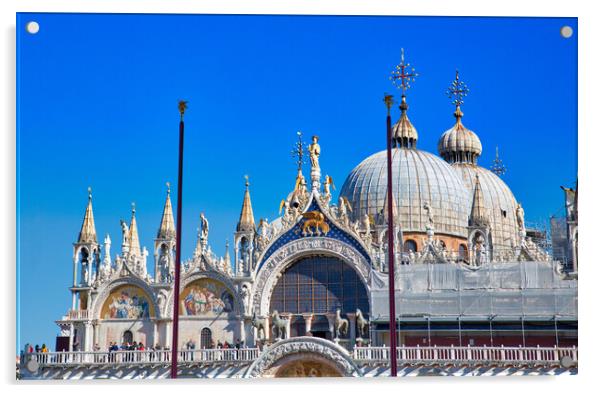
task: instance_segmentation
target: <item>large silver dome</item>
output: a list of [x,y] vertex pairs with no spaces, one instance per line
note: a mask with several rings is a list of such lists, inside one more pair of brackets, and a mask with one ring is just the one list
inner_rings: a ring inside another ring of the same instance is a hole
[[466,188],[469,192],[473,192],[475,185],[476,175],[478,174],[483,196],[486,212],[488,216],[492,234],[492,242],[494,247],[501,249],[520,244],[519,239],[519,230],[516,217],[517,203],[515,198],[512,192],[506,184],[497,175],[486,169],[477,165],[457,163],[451,165],[462,180]]
[[[431,153],[410,148],[398,148],[393,150],[393,191],[402,229],[408,231],[425,232],[429,217],[423,206],[427,202],[431,205],[434,222],[434,232],[443,233],[463,237],[467,237],[467,225],[470,208],[470,197],[465,186],[455,170],[447,163]],[[355,220],[363,217],[366,213],[374,217],[384,208],[387,182],[387,151],[381,151],[365,159],[349,174],[341,190],[341,194],[351,202]]]

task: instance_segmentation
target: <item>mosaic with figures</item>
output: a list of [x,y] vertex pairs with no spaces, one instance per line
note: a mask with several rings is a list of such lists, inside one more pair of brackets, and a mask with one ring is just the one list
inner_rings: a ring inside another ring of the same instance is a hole
[[185,288],[180,297],[181,307],[180,315],[193,316],[203,316],[207,317],[214,316],[218,316],[224,313],[231,313],[234,309],[234,299],[232,293],[222,284],[217,281],[209,279],[201,279],[190,284]]
[[105,302],[101,311],[101,317],[104,319],[130,319],[149,318],[151,316],[151,303],[145,293],[138,287],[128,285],[119,287],[113,290]]

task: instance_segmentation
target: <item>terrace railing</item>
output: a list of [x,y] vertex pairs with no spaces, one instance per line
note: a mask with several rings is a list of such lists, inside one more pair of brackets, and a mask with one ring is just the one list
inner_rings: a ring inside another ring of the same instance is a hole
[[[439,346],[426,347],[414,346],[408,347],[402,346],[397,348],[397,359],[399,364],[421,365],[488,366],[536,366],[549,367],[570,365],[577,366],[578,360],[578,347],[491,347],[464,346],[460,347],[450,346]],[[356,363],[370,365],[385,364],[389,362],[389,347],[354,347],[352,355]]]

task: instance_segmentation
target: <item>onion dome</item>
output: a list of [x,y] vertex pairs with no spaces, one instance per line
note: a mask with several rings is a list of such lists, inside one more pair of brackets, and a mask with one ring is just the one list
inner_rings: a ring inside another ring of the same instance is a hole
[[476,164],[478,158],[482,152],[482,145],[480,139],[475,133],[464,126],[461,121],[462,113],[458,106],[454,114],[457,120],[455,125],[450,129],[443,133],[439,140],[438,149],[440,156],[448,162],[452,164],[457,162],[464,163]]
[[398,121],[394,124],[392,128],[393,146],[411,148],[415,148],[418,138],[418,134],[416,128],[412,124],[407,114],[408,106],[406,102],[406,96],[402,94],[402,101],[400,107],[401,115]]
[[455,104],[456,108],[454,115],[456,122],[452,128],[443,133],[439,140],[438,149],[440,156],[450,163],[463,163],[476,164],[478,158],[482,152],[482,145],[480,139],[475,133],[464,126],[462,122],[463,114],[460,107],[463,103],[463,98],[469,93],[465,83],[459,80],[459,74],[456,70],[456,78],[448,90],[448,95],[453,98],[452,102]]

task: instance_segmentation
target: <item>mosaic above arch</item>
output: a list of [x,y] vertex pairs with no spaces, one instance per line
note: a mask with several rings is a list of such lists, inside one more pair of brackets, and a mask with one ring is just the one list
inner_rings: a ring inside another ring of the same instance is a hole
[[184,289],[180,295],[180,315],[184,316],[209,317],[214,317],[234,312],[234,304],[235,302],[233,293],[222,283],[216,280],[209,278],[201,278],[188,284]]
[[141,319],[155,317],[155,312],[152,301],[149,298],[145,291],[138,287],[130,284],[126,284],[112,289],[109,295],[104,302],[100,314],[100,319]]

